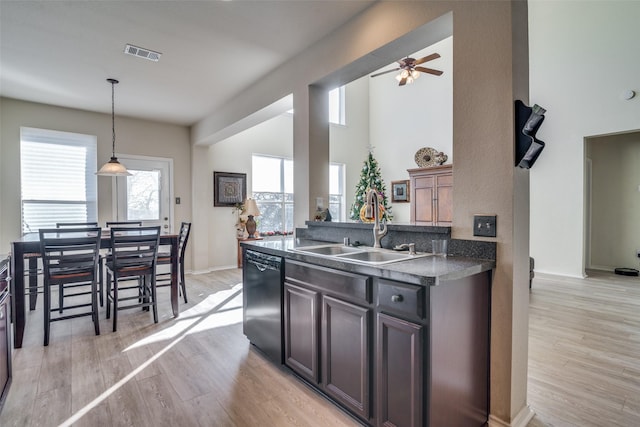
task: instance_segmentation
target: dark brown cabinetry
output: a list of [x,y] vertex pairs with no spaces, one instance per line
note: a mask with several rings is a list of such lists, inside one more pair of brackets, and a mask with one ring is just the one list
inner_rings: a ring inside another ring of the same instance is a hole
[[284,307],[285,364],[330,398],[369,425],[381,427],[481,427],[488,421],[489,370],[490,271],[452,280],[438,279],[437,286],[424,286],[346,272],[286,259],[285,264]]
[[410,216],[410,222],[421,225],[450,226],[453,219],[452,215],[453,211],[453,178],[452,165],[445,165],[428,168],[409,169],[411,201]]
[[[287,260],[285,267],[285,315],[284,319],[285,337],[285,364],[322,390],[333,399],[367,422],[371,422],[371,347],[370,343],[372,306],[371,297],[371,279],[365,276],[318,267]],[[320,360],[322,374],[318,376],[318,360]]]
[[8,392],[12,377],[11,356],[10,327],[10,321],[9,302],[10,294],[9,281],[10,277],[9,272],[9,259],[2,259],[0,262],[0,412]]

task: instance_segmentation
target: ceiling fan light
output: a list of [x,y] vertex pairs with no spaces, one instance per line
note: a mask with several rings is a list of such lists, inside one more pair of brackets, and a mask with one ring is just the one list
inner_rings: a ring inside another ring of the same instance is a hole
[[409,71],[405,69],[404,68],[400,74],[401,78],[405,78],[409,77]]
[[419,78],[420,74],[420,72],[416,70],[412,70],[411,72],[411,76],[414,80]]
[[399,74],[395,76],[395,78],[398,82],[402,80],[402,78],[401,74]]
[[413,83],[414,79],[412,78],[414,77],[408,76],[406,80],[407,83],[409,84]]

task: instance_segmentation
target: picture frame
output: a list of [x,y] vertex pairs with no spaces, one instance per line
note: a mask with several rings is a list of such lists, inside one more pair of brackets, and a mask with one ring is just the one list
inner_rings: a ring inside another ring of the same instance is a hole
[[410,180],[403,180],[401,181],[392,181],[391,185],[392,191],[392,197],[391,199],[392,203],[405,203],[410,202],[410,196],[409,192],[410,188]]
[[238,204],[242,204],[245,200],[247,191],[246,184],[246,173],[214,172],[213,174],[214,180],[214,189],[213,193],[214,197],[214,207],[234,207]]

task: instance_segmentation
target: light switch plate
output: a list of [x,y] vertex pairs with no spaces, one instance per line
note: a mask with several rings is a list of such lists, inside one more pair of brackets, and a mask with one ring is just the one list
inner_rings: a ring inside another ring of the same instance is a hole
[[474,215],[473,236],[491,237],[496,237],[497,216],[493,215]]

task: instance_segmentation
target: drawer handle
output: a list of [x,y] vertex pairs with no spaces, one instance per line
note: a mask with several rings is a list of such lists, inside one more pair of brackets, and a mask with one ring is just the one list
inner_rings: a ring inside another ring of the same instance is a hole
[[396,303],[404,301],[402,295],[392,295],[391,300],[391,301]]

